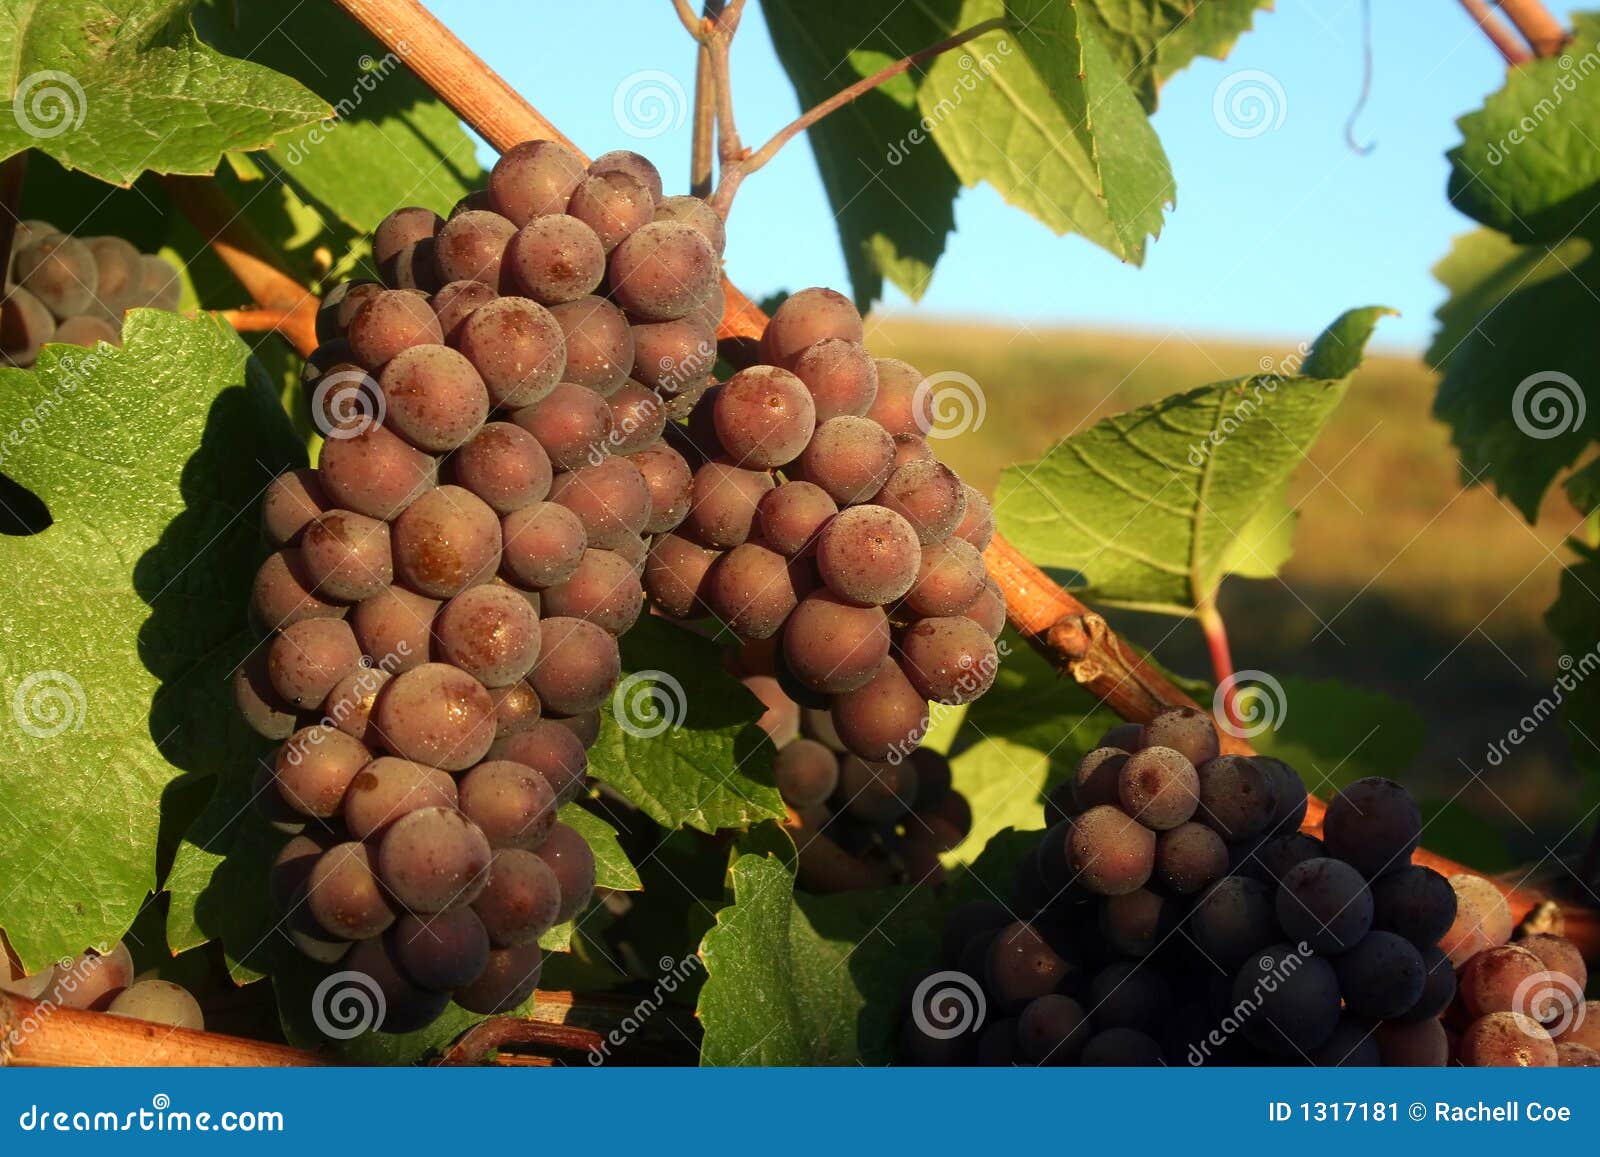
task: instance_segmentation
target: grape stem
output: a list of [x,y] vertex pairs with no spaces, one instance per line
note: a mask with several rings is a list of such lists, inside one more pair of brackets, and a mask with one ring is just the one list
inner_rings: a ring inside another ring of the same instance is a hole
[[1570,39],[1569,34],[1549,11],[1541,0],[1498,0],[1498,6],[1507,19],[1514,25],[1528,43],[1536,57],[1546,58],[1556,56]]
[[277,264],[271,245],[254,230],[215,180],[198,177],[166,176],[162,180],[174,203],[193,225],[261,309],[282,315],[274,328],[306,358],[318,345],[315,329],[318,298]]
[[1491,10],[1487,0],[1460,0],[1461,5],[1503,57],[1509,66],[1516,67],[1532,59],[1532,54],[1517,37],[1515,33]]
[[[1193,700],[1142,659],[1096,615],[1037,568],[999,534],[984,552],[985,563],[1006,597],[1009,622],[1064,673],[1070,674],[1124,719],[1142,723],[1167,704],[1193,704]],[[420,79],[500,152],[528,139],[567,139],[415,0],[334,0],[394,52],[399,41],[427,45],[427,52],[403,56]],[[759,339],[767,319],[759,307],[725,280],[727,308],[718,331],[725,348]],[[1600,949],[1600,917],[1590,907],[1565,907],[1568,930],[1590,956]],[[1498,882],[1518,920],[1546,898],[1535,891]],[[1447,874],[1480,872],[1420,850],[1415,860]],[[1224,749],[1248,755],[1252,748],[1223,730]],[[1313,799],[1307,818],[1307,831],[1320,826],[1323,805]],[[990,29],[975,25],[967,39]]]
[[1225,621],[1214,599],[1205,599],[1196,610],[1196,617],[1200,624],[1208,649],[1213,669],[1214,679],[1218,686],[1227,688],[1222,698],[1222,706],[1225,717],[1236,725],[1242,725],[1236,701],[1237,690],[1231,683],[1234,669]]
[[[693,130],[691,149],[691,195],[703,198],[711,193],[715,153],[716,99],[716,79],[712,68],[710,52],[696,26],[690,31],[698,40],[695,86]],[[716,21],[722,12],[726,0],[705,0],[702,20],[709,23]],[[680,9],[687,6],[679,0]]]
[[[725,138],[718,146],[724,162],[717,188],[708,202],[725,220],[739,186],[745,178],[768,163],[786,143],[830,114],[847,105],[896,76],[980,36],[1009,26],[1008,17],[995,17],[981,22],[893,63],[818,103],[783,128],[753,153],[741,154],[736,135],[730,144]],[[727,44],[722,40],[719,82],[725,79]],[[724,94],[718,100],[730,105],[726,124],[731,125],[731,94]],[[719,113],[719,126],[724,122]]]

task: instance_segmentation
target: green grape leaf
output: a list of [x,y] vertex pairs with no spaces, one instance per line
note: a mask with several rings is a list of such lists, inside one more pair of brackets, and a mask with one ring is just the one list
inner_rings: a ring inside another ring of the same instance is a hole
[[1600,406],[1589,407],[1584,385],[1593,376],[1593,333],[1600,324],[1600,266],[1589,240],[1576,237],[1556,247],[1518,246],[1499,233],[1483,229],[1461,236],[1432,272],[1451,295],[1436,313],[1438,328],[1424,359],[1442,374],[1433,413],[1450,426],[1465,482],[1489,481],[1532,522],[1548,487],[1600,433]]
[[622,638],[623,678],[604,713],[601,733],[590,753],[590,773],[615,789],[657,823],[669,828],[687,825],[708,833],[787,814],[771,776],[772,745],[754,721],[762,713],[757,699],[722,670],[720,649],[713,643],[647,614]]
[[261,160],[268,178],[285,178],[330,216],[359,233],[370,233],[386,215],[401,205],[420,205],[445,215],[456,201],[483,183],[473,144],[455,114],[412,73],[405,62],[412,53],[427,52],[427,45],[406,45],[400,53],[387,50],[348,15],[329,3],[299,4],[288,7],[214,0],[196,13],[201,35],[222,51],[245,55],[300,82],[333,107],[335,117],[279,139]]
[[136,309],[127,317],[123,348],[46,346],[35,371],[0,370],[0,469],[47,504],[54,523],[31,537],[0,537],[0,572],[6,576],[0,607],[0,694],[9,709],[0,721],[0,797],[11,814],[31,816],[28,831],[0,847],[0,876],[29,883],[0,898],[0,921],[25,964],[33,966],[119,937],[154,886],[162,795],[184,771],[209,774],[230,766],[253,747],[233,705],[228,676],[252,643],[243,608],[261,549],[255,521],[243,515],[270,478],[302,458],[273,392],[235,334],[219,321]]
[[1558,57],[1533,60],[1507,71],[1505,86],[1487,98],[1482,108],[1458,120],[1464,142],[1447,153],[1452,167],[1448,186],[1451,203],[1467,215],[1521,243],[1540,242],[1558,245],[1577,232],[1592,238],[1600,231],[1600,150],[1596,149],[1595,132],[1600,120],[1600,96],[1590,82],[1600,63],[1600,13],[1575,13],[1572,41]]
[[[1562,644],[1563,652],[1553,683],[1560,696],[1574,763],[1590,777],[1600,777],[1600,687],[1600,609],[1600,558],[1594,551],[1578,547],[1579,558],[1562,571],[1557,599],[1546,612],[1546,625]],[[1515,747],[1509,745],[1502,758],[1509,758]]]
[[[857,303],[864,309],[882,296],[885,278],[915,301],[923,295],[954,224],[954,201],[962,183],[920,123],[916,80],[903,74],[872,90],[809,128],[808,135],[836,221]],[[888,12],[850,0],[763,0],[762,6],[777,54],[803,107],[809,107],[915,50],[949,34],[948,24],[919,5],[898,5]]]
[[910,975],[935,957],[938,932],[934,901],[927,889],[893,889],[851,892],[821,897],[793,893],[794,879],[787,867],[773,856],[744,855],[730,869],[734,902],[720,912],[699,949],[707,973],[696,1012],[705,1032],[701,1056],[704,1065],[834,1065],[886,1063],[897,1019],[899,995]]
[[1016,636],[1008,632],[999,642],[1000,662],[993,688],[969,707],[951,751],[954,788],[965,796],[972,809],[973,827],[964,841],[943,858],[946,865],[969,863],[987,847],[995,834],[1007,828],[1036,829],[1044,827],[1043,800],[1049,789],[1070,777],[1078,761],[1118,719],[1083,688],[1066,679]]
[[310,126],[329,114],[328,105],[298,82],[257,63],[225,56],[196,39],[189,18],[195,0],[101,0],[93,5],[55,0],[18,0],[0,11],[0,57],[9,62],[0,90],[12,95],[10,113],[0,117],[0,159],[34,148],[109,183],[128,186],[143,172],[206,174],[214,170],[224,151],[265,147],[286,134]]
[[1086,17],[1094,22],[1103,44],[1115,61],[1119,72],[1132,85],[1145,109],[1155,111],[1160,85],[1200,55],[1223,60],[1240,34],[1250,30],[1256,9],[1271,6],[1271,0],[1089,0],[1081,7]]
[[618,841],[616,829],[603,818],[576,804],[568,804],[560,809],[559,820],[576,831],[589,845],[596,861],[596,886],[613,891],[638,891],[642,886],[638,873]]
[[1300,375],[1275,371],[1201,387],[1108,419],[1062,441],[1040,461],[1006,469],[997,488],[995,507],[1001,531],[1039,565],[1068,570],[1067,580],[1103,603],[1183,616],[1211,598],[1227,573],[1271,575],[1287,556],[1285,486],[1344,393],[1377,320],[1389,311],[1372,307],[1343,314],[1304,354]]
[[1383,695],[1330,680],[1260,678],[1255,672],[1240,672],[1239,691],[1250,696],[1245,705],[1260,712],[1245,717],[1252,724],[1248,741],[1264,754],[1284,760],[1296,769],[1312,792],[1325,796],[1362,777],[1376,776],[1404,781],[1404,772],[1420,754],[1426,737],[1426,725],[1413,707]]
[[936,141],[965,185],[989,181],[1005,199],[1058,233],[1077,232],[1121,259],[1142,265],[1147,237],[1159,235],[1165,206],[1173,203],[1174,181],[1159,139],[1115,60],[1072,0],[963,0],[952,31],[1008,14],[1020,27],[992,31],[931,62],[916,96]]

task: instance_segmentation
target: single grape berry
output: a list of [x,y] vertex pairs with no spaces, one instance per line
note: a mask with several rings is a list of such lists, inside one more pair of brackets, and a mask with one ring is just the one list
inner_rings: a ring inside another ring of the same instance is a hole
[[902,756],[916,747],[929,726],[927,702],[892,659],[886,659],[868,681],[858,688],[837,696],[832,703],[832,722],[840,741],[853,753],[865,759],[884,760],[895,754]]
[[377,371],[403,350],[417,345],[442,344],[443,336],[438,319],[425,294],[411,290],[387,290],[369,296],[356,310],[349,323],[347,337],[351,354],[360,365],[370,371]]
[[586,168],[580,156],[565,145],[551,140],[521,142],[503,153],[490,172],[487,191],[489,205],[519,228],[538,216],[563,213],[573,193],[586,176]]
[[1275,901],[1277,917],[1285,932],[1296,941],[1305,941],[1317,952],[1331,955],[1349,950],[1365,936],[1372,926],[1373,904],[1371,893],[1359,872],[1343,861],[1328,856],[1302,862],[1285,873]]
[[[636,353],[636,332],[620,309],[602,297],[587,296],[549,307],[549,312],[562,332],[565,356],[562,380],[587,387],[604,396],[610,394],[628,378],[630,371],[648,386],[656,384],[639,372],[639,362],[646,359]],[[650,365],[657,365],[656,355],[649,360]]]
[[495,723],[494,705],[487,690],[472,676],[449,664],[429,662],[400,674],[388,683],[375,706],[373,722],[389,749],[403,758],[451,771],[461,771],[478,763],[494,741]]
[[599,626],[581,619],[565,617],[551,617],[540,621],[541,640],[540,655],[528,679],[547,709],[562,714],[577,714],[600,706],[610,694],[620,677],[620,656],[615,639]]
[[965,489],[959,478],[946,466],[931,458],[908,463],[895,469],[872,501],[901,515],[914,527],[922,544],[941,542],[951,534],[964,516],[966,507]]
[[1324,839],[1331,854],[1350,863],[1371,880],[1409,865],[1411,854],[1420,843],[1421,823],[1420,811],[1405,788],[1391,780],[1369,776],[1343,788],[1330,800],[1324,820]]
[[527,766],[508,760],[489,760],[479,765],[462,778],[459,787],[461,811],[483,831],[491,846],[497,849],[512,847],[532,850],[544,841],[556,821],[557,796],[546,778]]
[[468,490],[448,484],[431,490],[406,508],[392,526],[395,579],[414,592],[437,598],[448,598],[474,585],[489,581],[501,562],[502,534],[500,520],[491,508]]
[[946,704],[968,703],[982,696],[992,685],[998,670],[998,654],[987,632],[975,622],[964,617],[918,619],[900,636],[901,664],[914,686],[929,699]]
[[437,658],[462,669],[490,689],[517,683],[530,671],[539,654],[540,635],[539,616],[521,593],[503,584],[487,584],[468,589],[447,602],[434,622]]
[[1076,883],[1094,893],[1109,896],[1130,892],[1143,886],[1154,870],[1155,834],[1115,807],[1101,805],[1088,810],[1073,821],[1067,834],[1067,857]]
[[542,501],[548,494],[553,475],[551,460],[536,438],[522,427],[510,422],[492,422],[483,426],[451,458],[454,481],[480,498],[496,513],[503,516]]
[[842,511],[824,527],[818,539],[816,559],[820,576],[829,589],[844,600],[864,606],[884,606],[904,596],[914,583],[921,560],[921,547],[914,529],[903,517],[882,507],[857,506]]
[[520,293],[547,307],[579,299],[593,293],[605,275],[606,257],[600,239],[589,226],[565,213],[532,218],[511,239],[505,251],[502,266],[510,283]]
[[503,256],[518,226],[493,211],[472,210],[450,217],[434,239],[434,257],[441,283],[475,279],[490,286],[500,286]]
[[795,463],[794,471],[797,476],[820,487],[842,507],[866,501],[881,490],[894,469],[894,442],[878,423],[865,418],[843,415],[831,418],[821,423]]
[[561,616],[587,620],[614,635],[624,634],[638,618],[643,609],[644,590],[638,570],[621,554],[611,551],[592,549],[585,551],[571,575],[562,582],[544,588],[542,614],[553,617]]
[[376,859],[377,873],[390,893],[413,913],[435,913],[470,904],[486,886],[491,850],[482,831],[458,811],[450,808],[422,808],[408,813],[390,826],[379,841]]
[[441,454],[464,445],[482,426],[489,412],[489,395],[482,379],[467,358],[445,345],[417,345],[401,351],[385,365],[378,379],[388,406],[386,422],[393,431],[420,450]]
[[794,460],[810,444],[815,427],[815,409],[810,393],[796,376],[774,366],[757,366],[738,372],[721,387],[711,409],[718,440],[730,456],[740,465],[756,470],[782,466]]
[[675,222],[654,221],[641,226],[617,244],[609,259],[609,284],[612,297],[630,316],[645,321],[664,321],[685,317],[708,300],[718,284],[720,272],[717,256],[704,234],[693,226]]
[[695,471],[691,489],[689,510],[681,529],[682,533],[707,547],[726,550],[749,539],[760,500],[775,485],[770,474],[719,462],[707,462]]
[[584,742],[573,729],[562,725],[566,720],[539,719],[520,731],[496,741],[489,753],[492,759],[512,762],[532,771],[544,779],[559,803],[569,803],[581,794],[587,769],[587,757]]
[[864,329],[860,315],[849,299],[833,290],[822,288],[808,288],[791,295],[774,310],[764,332],[761,345],[762,358],[766,363],[787,368],[809,347],[826,338],[837,338],[856,343],[863,341]]
[[888,657],[891,639],[887,617],[879,607],[857,607],[824,590],[808,593],[789,616],[783,628],[782,651],[785,665],[797,680],[816,691],[837,695],[856,690],[870,681]]
[[343,799],[342,816],[351,835],[357,839],[370,840],[380,835],[404,814],[426,807],[446,808],[457,806],[458,786],[447,772],[420,763],[383,755],[362,767],[351,780]]
[[707,576],[720,554],[677,534],[668,533],[657,536],[651,546],[645,563],[643,579],[645,588],[654,604],[665,614],[680,619],[697,618],[706,613],[704,595]]
[[562,327],[547,308],[528,298],[502,297],[478,307],[460,325],[455,338],[456,346],[482,377],[493,406],[516,407],[532,405],[549,395],[563,379],[567,359]]
[[823,802],[833,793],[839,782],[840,762],[836,754],[819,742],[809,739],[797,739],[780,748],[773,762],[775,781],[784,800],[792,806],[799,808],[814,806]]
[[1199,805],[1199,778],[1193,766],[1180,752],[1165,747],[1147,747],[1129,757],[1120,769],[1118,783],[1119,801],[1127,813],[1152,830],[1166,831],[1188,821]]
[[776,634],[814,582],[804,564],[794,562],[779,553],[753,543],[744,543],[723,554],[709,571],[704,588],[704,599],[710,610],[743,641],[766,639]]
[[594,854],[587,841],[572,827],[558,821],[548,837],[535,852],[555,873],[561,891],[561,906],[557,916],[558,923],[571,920],[588,905],[595,887],[595,865]]
[[533,944],[558,921],[562,900],[559,880],[547,863],[531,851],[508,846],[493,852],[486,887],[474,901],[472,909],[482,921],[495,948],[509,948]]

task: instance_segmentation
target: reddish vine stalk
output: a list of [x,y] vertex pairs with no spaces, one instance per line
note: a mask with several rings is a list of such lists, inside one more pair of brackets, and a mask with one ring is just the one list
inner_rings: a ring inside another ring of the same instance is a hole
[[1491,9],[1486,0],[1459,0],[1461,5],[1503,57],[1509,66],[1515,67],[1532,59],[1532,54],[1520,39]]

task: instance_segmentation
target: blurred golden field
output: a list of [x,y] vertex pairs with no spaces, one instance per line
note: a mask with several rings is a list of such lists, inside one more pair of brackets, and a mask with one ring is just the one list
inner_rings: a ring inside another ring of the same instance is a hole
[[[1463,486],[1447,427],[1430,416],[1436,378],[1417,356],[1371,355],[1293,483],[1290,497],[1300,513],[1294,556],[1276,581],[1229,580],[1221,597],[1237,669],[1259,668],[1285,676],[1338,680],[1410,703],[1428,724],[1428,743],[1416,766],[1393,770],[1437,798],[1453,796],[1506,835],[1519,855],[1536,859],[1571,824],[1578,785],[1561,727],[1546,726],[1499,768],[1487,766],[1483,753],[1550,687],[1560,648],[1541,620],[1557,591],[1566,538],[1582,520],[1557,488],[1548,496],[1538,524],[1531,526],[1487,486]],[[999,326],[890,316],[871,320],[868,339],[876,354],[903,358],[927,373],[952,369],[972,376],[984,391],[988,410],[982,427],[941,443],[938,451],[972,483],[989,493],[1004,466],[1038,458],[1058,440],[1098,419],[1201,384],[1251,373],[1294,354],[1293,345],[1193,339],[1187,336]],[[1123,613],[1112,618],[1138,643],[1184,675],[1209,676],[1206,652],[1193,623]]]

